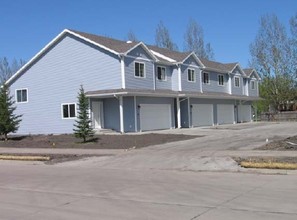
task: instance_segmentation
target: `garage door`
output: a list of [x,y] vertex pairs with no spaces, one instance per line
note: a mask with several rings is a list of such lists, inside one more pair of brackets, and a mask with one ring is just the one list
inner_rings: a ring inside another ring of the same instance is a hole
[[195,126],[212,126],[213,124],[213,105],[211,104],[193,104],[192,107],[192,125]]
[[252,120],[251,116],[252,118],[251,111],[251,105],[239,105],[238,108],[238,122],[249,122]]
[[171,105],[169,104],[141,104],[140,107],[140,128],[142,131],[153,130],[162,129],[166,129],[171,128]]
[[218,124],[230,124],[234,123],[234,105],[226,104],[218,104],[217,107],[217,116]]

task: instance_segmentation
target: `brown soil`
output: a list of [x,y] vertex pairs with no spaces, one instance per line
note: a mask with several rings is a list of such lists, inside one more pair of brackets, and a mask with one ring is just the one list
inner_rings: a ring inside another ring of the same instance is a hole
[[11,136],[9,140],[5,142],[6,141],[0,140],[0,147],[7,147],[30,148],[71,148],[94,149],[120,149],[139,148],[171,142],[193,139],[201,136],[186,135],[178,134],[156,134],[148,133],[150,134],[132,135],[96,135],[90,140],[86,143],[81,143],[80,140],[71,135],[63,134],[65,135],[41,135],[19,136]]
[[265,145],[255,149],[256,150],[270,150],[287,151],[285,150],[292,151],[297,150],[297,136],[292,136],[294,137],[290,137],[283,140],[274,141],[269,143]]

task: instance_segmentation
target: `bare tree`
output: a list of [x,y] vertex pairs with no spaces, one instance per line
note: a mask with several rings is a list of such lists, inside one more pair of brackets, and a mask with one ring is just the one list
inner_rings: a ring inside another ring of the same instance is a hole
[[297,13],[290,19],[290,23],[291,39],[290,38],[291,47],[292,57],[291,57],[293,65],[293,71],[292,69],[294,76],[295,74],[295,80],[297,80]]
[[12,63],[10,64],[7,58],[5,57],[1,58],[0,59],[0,85],[1,85],[7,80],[16,72],[26,63],[21,59],[19,60],[13,59]]
[[194,51],[197,56],[203,58],[209,59],[213,59],[214,57],[214,53],[212,48],[211,47],[210,43],[205,44],[204,40],[204,36],[203,29],[194,19],[190,19],[188,24],[187,27],[186,32],[184,36],[184,51]]
[[127,33],[127,37],[128,41],[137,42],[139,41],[136,36],[132,30],[129,30],[128,35]]
[[281,110],[281,107],[294,99],[295,92],[293,76],[292,56],[292,46],[288,37],[284,26],[278,19],[276,15],[267,15],[260,18],[260,27],[254,41],[250,46],[250,51],[252,59],[251,63],[261,76],[263,78],[260,89],[260,95],[267,100],[270,105],[276,110]]
[[169,50],[173,50],[177,51],[178,50],[178,46],[173,42],[170,36],[169,31],[164,25],[162,21],[161,20],[156,29],[155,39],[155,42],[156,46],[169,49]]

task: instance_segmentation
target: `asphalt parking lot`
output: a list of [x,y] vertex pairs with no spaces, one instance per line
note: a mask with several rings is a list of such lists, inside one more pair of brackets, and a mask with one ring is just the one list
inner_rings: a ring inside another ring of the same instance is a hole
[[183,133],[187,134],[204,135],[204,137],[118,153],[111,156],[95,157],[82,160],[50,165],[34,162],[0,161],[0,219],[130,219],[255,219],[297,219],[296,197],[297,183],[297,173],[284,171],[268,172],[248,171],[237,166],[228,153],[232,154],[249,154],[254,147],[260,146],[267,141],[280,139],[297,134],[297,123],[252,123],[205,128],[183,129],[157,132]]

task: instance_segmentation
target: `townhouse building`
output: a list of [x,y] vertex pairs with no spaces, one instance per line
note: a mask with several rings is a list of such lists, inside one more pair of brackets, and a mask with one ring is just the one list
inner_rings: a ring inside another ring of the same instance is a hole
[[83,85],[90,104],[90,115],[94,129],[110,129],[120,132],[136,132],[161,129],[186,128],[200,126],[207,126],[252,121],[252,102],[259,99],[258,83],[260,79],[255,69],[242,69],[239,63],[229,63],[225,64],[204,59],[197,57],[194,52],[179,52],[144,44],[143,42],[122,41],[73,30],[65,29],[6,82],[15,98],[18,114],[23,114],[22,120],[18,134],[51,134],[72,133],[73,126],[77,113],[77,97],[80,85]]

